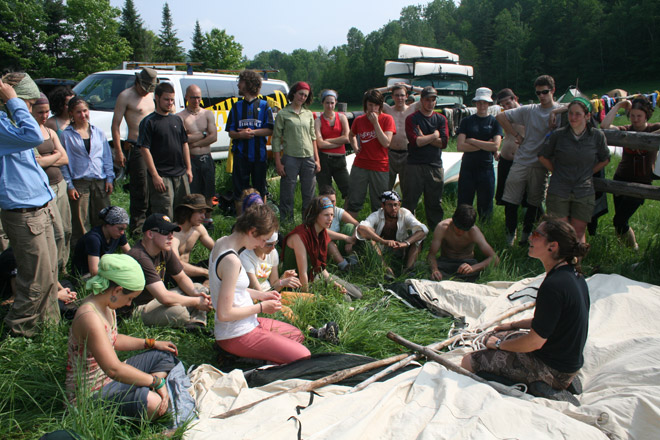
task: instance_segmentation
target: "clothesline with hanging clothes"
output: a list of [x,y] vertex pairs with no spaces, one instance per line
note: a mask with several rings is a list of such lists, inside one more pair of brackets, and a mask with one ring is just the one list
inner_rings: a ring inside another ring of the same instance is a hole
[[651,101],[653,107],[655,109],[660,91],[656,91],[647,94],[643,93],[632,94],[625,96],[619,96],[611,97],[607,95],[602,95],[599,99],[596,95],[592,95],[591,103],[594,110],[594,112],[600,123],[604,118],[605,116],[618,101],[625,100],[631,100],[637,97],[643,96],[647,98]]

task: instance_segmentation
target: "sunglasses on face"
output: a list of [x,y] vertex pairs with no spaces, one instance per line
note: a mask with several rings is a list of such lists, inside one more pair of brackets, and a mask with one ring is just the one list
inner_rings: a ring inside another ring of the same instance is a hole
[[151,229],[152,232],[160,233],[159,234],[164,236],[168,236],[171,234],[173,234],[173,231],[169,231],[160,229]]
[[552,91],[550,89],[546,89],[544,90],[538,90],[535,92],[537,96],[546,95]]

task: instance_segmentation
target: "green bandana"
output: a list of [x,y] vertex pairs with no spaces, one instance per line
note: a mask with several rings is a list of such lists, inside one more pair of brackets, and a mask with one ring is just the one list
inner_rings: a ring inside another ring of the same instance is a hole
[[585,98],[581,97],[577,97],[573,99],[572,102],[579,102],[585,105],[589,113],[593,112],[592,111],[592,106],[590,101]]
[[18,97],[25,100],[40,99],[41,93],[37,85],[31,78],[29,74],[25,73],[23,78],[14,88]]
[[122,254],[106,254],[101,257],[99,263],[98,274],[87,281],[86,288],[96,294],[101,293],[108,289],[111,281],[129,291],[140,291],[144,289],[145,283],[144,275],[140,264],[130,256]]

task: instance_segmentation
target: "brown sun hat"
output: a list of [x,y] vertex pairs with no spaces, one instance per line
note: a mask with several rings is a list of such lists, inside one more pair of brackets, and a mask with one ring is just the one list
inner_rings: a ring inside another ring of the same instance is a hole
[[182,203],[175,208],[178,209],[181,207],[185,207],[189,208],[193,210],[207,210],[212,211],[214,207],[209,206],[204,195],[200,194],[189,194],[182,199]]

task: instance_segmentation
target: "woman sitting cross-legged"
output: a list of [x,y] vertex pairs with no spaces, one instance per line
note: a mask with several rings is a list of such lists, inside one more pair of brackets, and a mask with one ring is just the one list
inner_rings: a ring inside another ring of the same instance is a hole
[[[165,378],[179,361],[176,357],[177,347],[171,342],[137,338],[118,334],[115,309],[130,305],[132,300],[140,294],[145,284],[143,272],[138,262],[128,255],[106,254],[99,261],[98,274],[87,282],[87,287],[92,293],[79,308],[73,320],[69,335],[68,360],[66,371],[66,388],[69,399],[74,403],[83,393],[118,403],[120,412],[127,416],[143,416],[152,419],[162,416],[167,410],[169,399]],[[150,349],[121,362],[115,351],[132,351]]]
[[327,230],[332,224],[334,213],[334,206],[329,198],[324,196],[314,198],[304,213],[304,222],[292,230],[285,238],[283,246],[284,252],[284,269],[290,269],[297,268],[303,291],[308,291],[308,283],[314,280],[316,275],[320,275],[326,280],[332,282],[344,293],[347,300],[362,298],[362,292],[356,286],[341,279],[329,273],[326,268],[327,263],[328,247],[330,240]]
[[209,278],[212,302],[216,310],[215,325],[215,339],[220,348],[236,356],[264,360],[278,364],[283,364],[310,357],[310,351],[301,344],[304,337],[299,329],[289,324],[268,318],[257,318],[258,313],[273,314],[282,308],[279,292],[272,290],[264,292],[248,288],[250,281],[238,255],[239,249],[253,250],[257,247],[264,247],[267,241],[278,228],[278,221],[274,212],[264,204],[251,206],[238,217],[231,235],[223,237],[216,241],[209,260]]
[[[529,256],[542,262],[547,275],[538,290],[534,317],[500,325],[494,329],[495,333],[486,340],[487,349],[468,354],[462,358],[462,367],[477,373],[488,373],[530,385],[530,392],[534,393],[531,385],[545,387],[549,386],[555,390],[565,390],[571,383],[584,363],[583,352],[588,333],[590,300],[587,284],[579,269],[578,259],[586,255],[589,245],[579,242],[574,228],[564,220],[548,219],[540,224],[529,236]],[[522,335],[511,332],[520,329],[529,329],[528,333]]]

